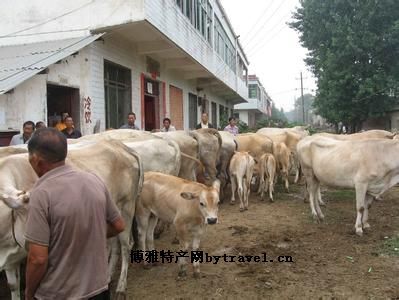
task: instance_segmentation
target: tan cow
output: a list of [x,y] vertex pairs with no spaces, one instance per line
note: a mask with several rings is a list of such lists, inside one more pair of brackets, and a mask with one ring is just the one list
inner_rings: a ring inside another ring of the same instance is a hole
[[[122,265],[116,291],[118,297],[123,297],[126,291],[128,263],[128,251],[132,248],[131,226],[135,210],[135,202],[139,195],[143,180],[143,169],[140,158],[134,150],[130,149],[117,140],[103,140],[97,143],[88,143],[84,145],[75,145],[74,149],[69,149],[66,163],[81,170],[92,172],[102,178],[110,192],[112,198],[120,210],[126,225],[126,230],[112,240],[111,257],[109,265],[111,277],[121,254]],[[8,280],[18,277],[19,268],[19,264],[26,255],[24,247],[25,242],[24,238],[26,215],[25,201],[28,194],[24,191],[29,191],[33,186],[37,178],[29,163],[27,154],[18,154],[6,157],[0,160],[0,201],[0,219],[2,225],[0,231],[0,270],[6,269]],[[19,281],[12,282],[14,295],[13,300],[18,299],[19,287]],[[15,217],[14,226],[11,224],[13,213]],[[119,251],[115,248],[119,244]],[[15,236],[11,234],[14,230]]]
[[373,200],[373,197],[378,197],[387,190],[399,182],[399,161],[398,157],[399,149],[399,140],[379,139],[357,140],[341,141],[319,136],[308,137],[299,142],[297,147],[298,155],[306,180],[312,214],[316,220],[322,220],[324,217],[317,200],[320,184],[324,184],[328,186],[337,187],[355,188],[356,192],[356,203],[357,215],[355,227],[357,235],[362,235],[364,229],[369,228],[368,217],[368,210]]
[[246,133],[244,134],[240,134],[234,137],[237,143],[237,151],[245,151],[250,153],[254,158],[259,159],[265,153],[273,153],[273,141],[269,138],[263,135],[255,133]]
[[264,135],[268,137],[275,143],[284,143],[288,147],[291,152],[292,165],[295,167],[295,172],[296,174],[294,182],[296,183],[299,181],[300,169],[296,151],[296,147],[299,141],[303,138],[307,136],[307,132],[301,132],[297,130],[290,129],[268,128],[262,128],[257,131],[257,133]]
[[235,192],[237,191],[239,197],[240,203],[240,211],[242,212],[248,209],[250,189],[250,186],[254,170],[255,165],[255,161],[253,157],[247,152],[236,152],[233,156],[231,160],[229,169],[231,182],[232,193],[231,204],[234,204],[235,200]]
[[261,156],[260,160],[257,165],[258,173],[260,180],[258,192],[261,196],[261,199],[264,200],[264,194],[269,191],[269,198],[273,203],[273,198],[274,186],[276,171],[277,166],[276,161],[273,155],[269,153],[266,153]]
[[[218,207],[220,182],[215,180],[212,187],[208,187],[202,184],[185,180],[180,178],[155,172],[146,172],[142,192],[139,200],[137,204],[136,217],[138,226],[139,238],[139,245],[141,250],[154,250],[153,232],[158,218],[166,222],[173,223],[176,229],[177,236],[180,242],[181,250],[188,251],[190,240],[190,235],[192,235],[192,250],[197,251],[199,247],[201,237],[205,224],[216,224],[218,220]],[[179,276],[186,276],[186,262],[184,257],[179,260]],[[194,270],[194,276],[199,277],[199,262],[193,262]]]
[[285,144],[285,143],[278,142],[273,144],[273,155],[274,155],[277,167],[277,173],[279,173],[282,177],[282,178],[285,183],[285,187],[288,193],[289,191],[289,183],[288,178],[290,166],[290,163],[291,153],[289,149]]

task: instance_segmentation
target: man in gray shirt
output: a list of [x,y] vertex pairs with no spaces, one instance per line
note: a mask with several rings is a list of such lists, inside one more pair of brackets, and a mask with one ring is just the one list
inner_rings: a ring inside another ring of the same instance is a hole
[[121,126],[120,129],[131,129],[140,130],[140,128],[139,127],[135,125],[136,117],[135,113],[134,112],[130,112],[128,115],[128,123]]
[[108,271],[106,241],[107,237],[115,236],[124,230],[124,222],[105,185],[96,175],[76,170],[64,164],[67,154],[67,142],[65,136],[53,127],[36,130],[28,145],[30,163],[39,178],[31,192],[25,237],[28,242],[28,258],[27,262],[25,299],[37,299],[41,300],[60,299],[109,299],[108,282]]
[[12,138],[9,145],[12,146],[12,145],[27,144],[33,133],[35,129],[35,124],[31,121],[26,121],[23,125],[23,133],[15,135]]

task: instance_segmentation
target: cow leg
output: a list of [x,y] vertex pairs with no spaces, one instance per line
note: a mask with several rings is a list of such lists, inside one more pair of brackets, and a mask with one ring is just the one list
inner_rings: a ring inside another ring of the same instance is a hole
[[285,187],[288,194],[289,192],[289,187],[288,174],[288,170],[283,170],[282,175],[283,178],[285,183]]
[[238,194],[240,202],[240,210],[241,212],[244,211],[244,200],[245,202],[244,195],[244,187],[243,178],[237,180],[238,182]]
[[19,300],[21,299],[20,286],[20,265],[14,265],[14,267],[12,268],[5,269],[8,285],[11,291],[11,299],[14,300]]
[[109,279],[112,280],[113,276],[115,271],[116,265],[119,259],[119,251],[118,246],[119,248],[117,236],[112,238],[108,240],[109,252],[108,258],[109,256],[109,262],[108,266],[109,274]]
[[235,200],[235,193],[236,189],[237,177],[234,175],[232,175],[231,178],[231,199],[230,203],[233,204],[234,204]]
[[[192,251],[198,251],[200,243],[200,238],[202,234],[203,230],[201,229],[198,230],[198,231],[193,234],[193,240]],[[194,259],[193,264],[194,274],[194,278],[199,278],[200,276],[200,265],[199,261],[195,261]]]
[[271,202],[274,202],[273,196],[274,188],[274,184],[272,178],[271,178],[267,181],[269,181],[269,197]]
[[317,191],[318,197],[318,201],[321,206],[326,206],[325,202],[322,200],[321,193],[320,184]]
[[319,218],[319,216],[316,210],[315,203],[315,197],[317,189],[317,186],[316,179],[313,174],[313,172],[309,170],[306,175],[306,186],[309,198],[309,201],[312,215],[314,219],[318,222],[320,221]]
[[247,210],[248,210],[249,202],[250,186],[250,182],[251,180],[246,179],[244,182],[244,209]]
[[365,209],[363,214],[362,221],[363,229],[368,229],[371,227],[368,221],[369,210],[373,201],[374,197],[370,195],[366,194],[365,201]]
[[[185,227],[187,226],[183,225],[185,224],[175,223],[177,236],[179,240],[180,244],[180,250],[185,251],[187,251],[189,247],[188,234]],[[187,265],[186,258],[184,257],[179,257],[178,262],[179,266],[179,270],[178,275],[179,278],[187,276]]]
[[324,216],[321,210],[319,202],[320,190],[320,182],[316,179],[315,178],[315,183],[316,185],[314,190],[313,191],[314,195],[313,202],[314,200],[314,205],[315,207],[320,220],[322,221],[324,218]]
[[151,215],[149,219],[148,224],[146,235],[146,244],[149,251],[154,250],[155,250],[154,243],[154,231],[158,221],[158,217],[154,216],[156,215]]
[[[116,300],[122,300],[126,299],[127,275],[129,263],[129,251],[132,249],[134,242],[132,238],[131,231],[133,219],[135,212],[135,206],[131,207],[126,205],[122,210],[121,208],[122,217],[125,222],[126,226],[125,230],[118,235],[118,239],[120,244],[121,254],[121,263],[122,261],[120,275],[118,283],[116,290]],[[129,206],[130,205],[133,201],[129,202]]]
[[356,193],[356,202],[357,216],[355,226],[356,234],[360,236],[362,236],[363,235],[362,222],[364,212],[366,208],[365,205],[365,201],[367,189],[367,185],[362,183],[359,183],[355,185]]

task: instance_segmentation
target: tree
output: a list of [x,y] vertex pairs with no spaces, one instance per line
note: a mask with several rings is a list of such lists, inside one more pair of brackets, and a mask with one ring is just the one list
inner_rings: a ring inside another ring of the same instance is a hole
[[362,122],[369,117],[382,115],[396,104],[393,95],[398,95],[399,73],[399,6],[396,0],[331,0],[327,1],[313,0],[302,0],[293,16],[294,21],[289,25],[299,32],[302,45],[309,50],[307,57],[305,61],[317,79],[318,90],[314,104],[317,113],[332,123],[336,124],[341,121],[349,127],[352,132],[360,128]]

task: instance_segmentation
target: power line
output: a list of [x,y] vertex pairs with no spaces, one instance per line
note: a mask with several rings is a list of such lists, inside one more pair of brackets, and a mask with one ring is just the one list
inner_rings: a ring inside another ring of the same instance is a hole
[[272,5],[274,1],[275,0],[272,0],[267,7],[263,10],[259,16],[259,17],[254,24],[243,36],[245,37],[244,40],[249,37],[250,33],[251,34],[258,24],[262,19],[263,16],[264,18],[264,15],[269,9]]
[[258,45],[259,46],[253,49],[257,49],[252,52],[253,53],[248,53],[248,56],[254,56],[258,51],[263,49],[264,47],[265,46],[279,34],[283,29],[288,29],[286,28],[288,27],[284,26],[280,28],[273,36],[266,40],[262,43]]
[[246,46],[249,46],[252,40],[258,35],[261,30],[265,28],[265,27],[268,23],[273,17],[276,13],[286,1],[287,0],[283,0],[279,3],[281,4],[275,9],[270,17],[266,19],[266,22],[256,31],[248,41],[247,43],[246,41]]
[[10,33],[6,35],[0,36],[0,38],[10,37],[14,37],[17,36],[18,33],[24,32],[43,25],[50,22],[58,19],[62,17],[66,16],[79,10],[91,4],[97,0],[92,0],[88,2],[79,7],[60,15],[49,19],[40,23],[33,25],[27,28]]
[[[277,21],[274,25],[268,32],[268,33],[272,33],[274,29],[278,27],[280,24],[281,26],[281,21],[282,21],[287,18],[286,17],[290,15],[290,13],[288,13],[285,15]],[[249,53],[254,49],[256,49],[259,45],[260,44],[255,44],[251,47],[248,48],[250,49],[246,51]],[[285,21],[283,24],[285,25]],[[267,38],[267,35],[266,36]]]

